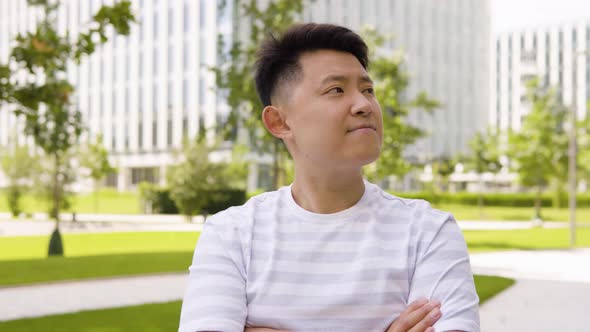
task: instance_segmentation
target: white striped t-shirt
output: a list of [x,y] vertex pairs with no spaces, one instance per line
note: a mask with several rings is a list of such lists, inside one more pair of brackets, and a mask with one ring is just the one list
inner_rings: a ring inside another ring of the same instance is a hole
[[425,201],[404,199],[386,193],[375,185],[365,182],[365,192],[359,202],[350,208],[333,214],[316,214],[303,209],[292,198],[290,186],[256,196],[242,206],[230,208],[209,218],[198,241],[190,271],[189,280],[182,307],[179,331],[243,331],[245,327],[264,327],[293,331],[386,331],[390,325],[411,302],[421,297],[440,301],[443,315],[434,326],[437,332],[450,330],[479,331],[478,297],[475,289],[465,241],[452,215],[432,208]]

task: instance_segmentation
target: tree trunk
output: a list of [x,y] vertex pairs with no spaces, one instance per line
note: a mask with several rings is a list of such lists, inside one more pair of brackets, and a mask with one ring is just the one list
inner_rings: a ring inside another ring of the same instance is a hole
[[55,167],[53,175],[53,205],[51,213],[55,221],[55,229],[50,238],[48,250],[48,256],[63,256],[63,247],[61,235],[59,229],[59,225],[60,219],[59,215],[61,195],[61,190],[59,178],[60,170],[60,159],[58,153],[54,153],[54,167]]
[[478,201],[478,208],[480,219],[483,219],[483,214],[484,216],[483,209],[483,191],[482,186],[481,173],[479,176]]
[[99,180],[95,179],[94,180],[94,189],[93,198],[94,208],[94,213],[98,213],[98,196],[99,184]]
[[53,205],[51,213],[51,217],[56,221],[56,225],[60,222],[59,215],[61,195],[60,190],[61,190],[59,181],[60,167],[60,159],[58,153],[54,153],[54,164],[52,189],[53,199]]
[[538,185],[537,187],[537,191],[535,199],[535,214],[534,218],[540,220],[541,220],[541,198],[542,190],[541,185]]

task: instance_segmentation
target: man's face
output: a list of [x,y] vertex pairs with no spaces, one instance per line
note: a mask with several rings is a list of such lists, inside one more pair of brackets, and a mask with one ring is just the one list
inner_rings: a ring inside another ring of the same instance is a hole
[[285,119],[292,133],[287,140],[296,163],[302,163],[324,168],[336,169],[343,168],[359,168],[374,161],[378,158],[381,149],[383,129],[381,109],[373,90],[373,84],[365,70],[355,56],[349,53],[330,50],[320,50],[303,53],[299,60],[302,71],[299,78],[283,87]]

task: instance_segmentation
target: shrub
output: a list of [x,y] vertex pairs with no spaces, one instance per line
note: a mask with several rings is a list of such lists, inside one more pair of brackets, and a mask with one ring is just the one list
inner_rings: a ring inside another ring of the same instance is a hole
[[148,182],[142,182],[139,186],[140,195],[143,211],[156,214],[178,214],[179,212],[178,208],[170,196],[170,190]]
[[18,217],[22,211],[21,205],[20,202],[22,195],[22,189],[18,186],[10,186],[7,191],[7,197],[9,209],[13,217]]
[[[433,204],[453,204],[470,205],[477,206],[479,194],[466,192],[452,193],[413,192],[412,192],[410,193],[393,193],[397,196],[407,198],[423,199]],[[484,206],[530,207],[534,206],[536,193],[485,193],[482,195]],[[561,202],[560,207],[567,207],[568,197],[567,193],[563,194],[558,201],[555,198],[555,193],[546,193],[541,196],[541,207],[557,207],[557,202]],[[590,193],[581,193],[577,195],[577,207],[590,207]]]
[[[232,189],[217,189],[203,192],[203,194],[194,201],[196,207],[200,207],[194,210],[194,214],[213,214],[224,210],[230,207],[244,204],[246,200],[246,194],[244,190]],[[150,211],[147,207],[151,206],[151,213],[174,214],[179,214],[179,209],[171,197],[170,189],[162,187],[149,183],[140,183],[140,191],[141,199],[145,212]]]

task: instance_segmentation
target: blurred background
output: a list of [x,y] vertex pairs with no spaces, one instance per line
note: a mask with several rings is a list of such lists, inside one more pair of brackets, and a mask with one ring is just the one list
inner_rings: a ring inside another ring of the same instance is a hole
[[283,145],[266,133],[260,120],[261,109],[251,76],[257,44],[297,22],[335,23],[349,27],[363,36],[371,50],[369,68],[384,115],[384,143],[381,159],[363,169],[366,177],[397,196],[427,199],[434,207],[454,213],[467,241],[481,304],[482,331],[583,331],[590,321],[582,310],[590,305],[590,116],[590,3],[581,0],[221,0],[0,0],[0,331],[176,331],[186,274],[201,229],[208,215],[242,203],[254,195],[290,184],[293,178],[293,165]]

